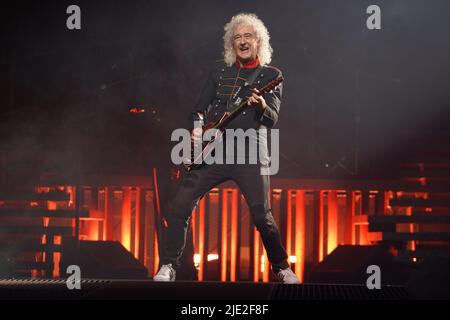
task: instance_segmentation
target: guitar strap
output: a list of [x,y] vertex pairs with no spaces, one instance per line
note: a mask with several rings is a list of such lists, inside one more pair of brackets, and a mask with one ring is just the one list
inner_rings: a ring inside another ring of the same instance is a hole
[[248,78],[242,87],[239,88],[233,96],[231,96],[229,102],[228,100],[229,107],[228,105],[228,110],[232,110],[239,105],[242,100],[242,98],[240,94],[242,91],[247,91],[242,89],[247,88],[248,88],[252,86],[254,82],[255,81],[262,70],[262,66],[258,66],[254,71]]
[[260,73],[262,69],[262,66],[259,65],[255,71],[251,74],[245,83],[244,86],[252,86],[254,82]]

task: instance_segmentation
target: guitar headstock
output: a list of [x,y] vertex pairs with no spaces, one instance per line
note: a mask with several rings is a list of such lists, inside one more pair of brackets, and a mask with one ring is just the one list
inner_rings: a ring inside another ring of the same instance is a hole
[[265,93],[267,93],[271,91],[277,87],[284,79],[282,76],[271,81],[260,89],[259,90],[259,95],[261,95]]

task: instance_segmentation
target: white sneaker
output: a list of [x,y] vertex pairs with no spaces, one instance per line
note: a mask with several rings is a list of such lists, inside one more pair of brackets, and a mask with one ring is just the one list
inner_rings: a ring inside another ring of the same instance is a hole
[[153,278],[153,281],[175,281],[176,273],[175,269],[172,266],[172,264],[165,264],[167,265],[162,265],[158,272],[157,273]]
[[280,282],[281,282],[284,284],[300,284],[300,282],[296,275],[291,269],[290,267],[287,268],[279,271],[277,275]]

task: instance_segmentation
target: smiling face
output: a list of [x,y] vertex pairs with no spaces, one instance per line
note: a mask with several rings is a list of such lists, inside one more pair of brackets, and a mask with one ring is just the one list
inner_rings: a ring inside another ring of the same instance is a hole
[[232,39],[234,52],[235,50],[236,58],[242,63],[250,61],[256,59],[258,50],[258,41],[255,32],[251,26],[241,25],[237,25],[234,31]]

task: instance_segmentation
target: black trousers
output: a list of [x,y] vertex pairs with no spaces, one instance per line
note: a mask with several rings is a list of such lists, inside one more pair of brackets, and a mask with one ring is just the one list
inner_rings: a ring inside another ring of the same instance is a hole
[[182,182],[173,200],[166,205],[166,218],[168,225],[164,233],[164,247],[161,251],[161,264],[172,264],[175,268],[180,265],[180,261],[185,245],[187,231],[192,212],[198,202],[210,189],[223,182],[229,180],[235,181],[247,201],[253,222],[260,233],[269,260],[275,272],[289,267],[287,254],[282,244],[280,234],[270,209],[269,194],[270,183],[269,176],[260,174],[260,165],[240,164],[215,164],[204,166],[188,173]]

